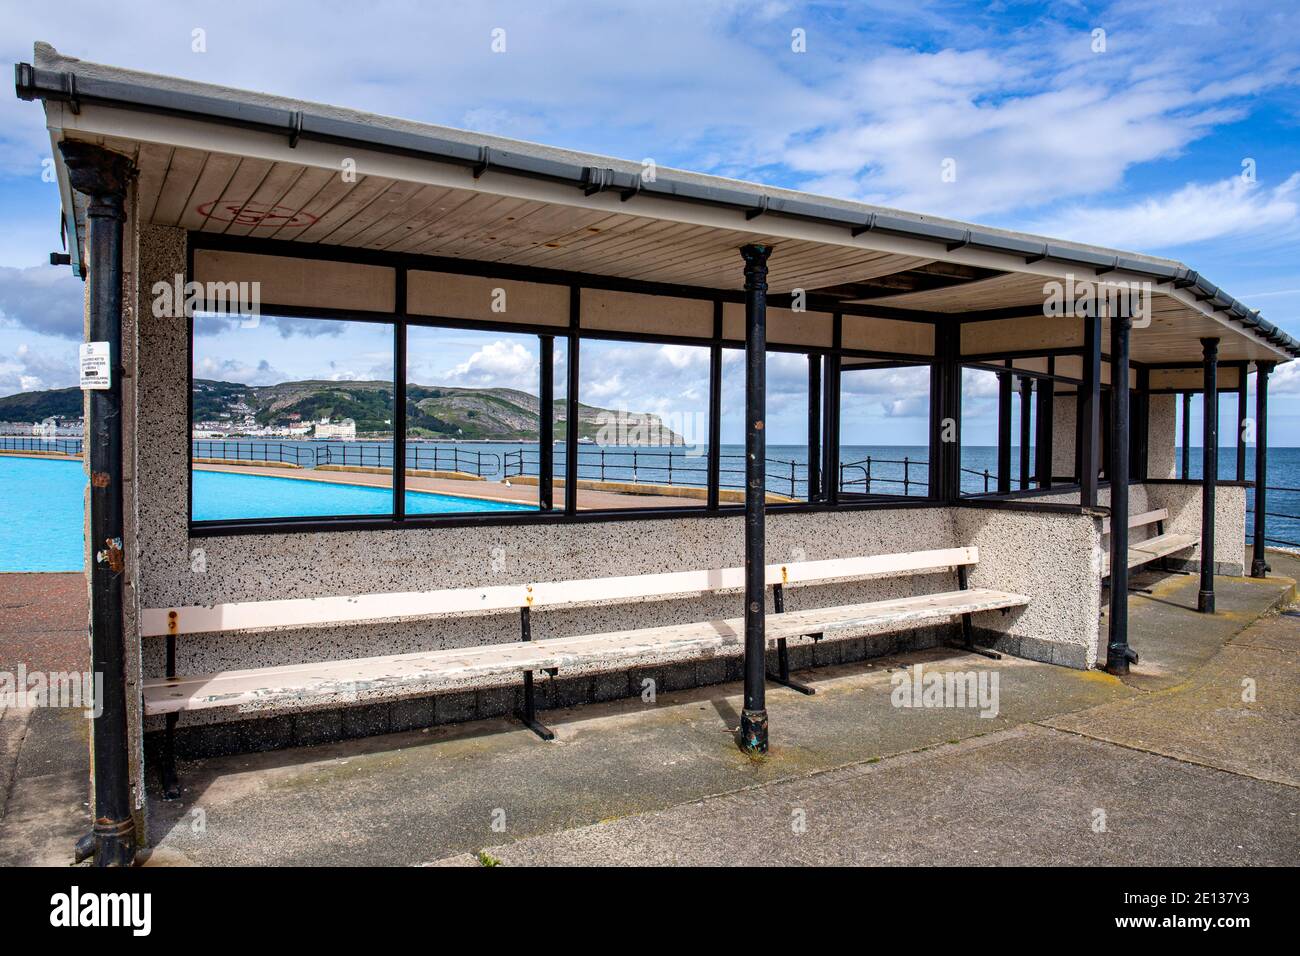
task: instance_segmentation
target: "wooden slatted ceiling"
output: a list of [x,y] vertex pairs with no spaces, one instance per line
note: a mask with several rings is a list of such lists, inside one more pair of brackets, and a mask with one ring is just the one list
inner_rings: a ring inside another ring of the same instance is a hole
[[964,312],[1026,304],[1042,304],[1044,283],[1051,280],[1041,276],[1022,274],[1006,274],[989,278],[931,290],[859,300],[874,305],[938,312]]
[[[720,289],[739,289],[743,278],[737,248],[755,237],[744,232],[651,219],[624,213],[578,208],[359,175],[350,183],[335,171],[109,138],[98,141],[133,158],[138,166],[141,215],[149,221],[212,232],[550,268]],[[776,293],[864,280],[921,266],[933,260],[783,239],[770,263],[769,286]],[[1223,361],[1276,357],[1263,348],[1172,298],[1156,295],[1150,326],[1134,330],[1133,357],[1140,361],[1199,361],[1201,336],[1220,336]],[[861,301],[888,307],[955,313],[1042,303],[1043,276],[1009,274],[950,287]]]
[[[140,168],[141,213],[152,222],[200,231],[487,261],[713,288],[739,288],[743,279],[737,247],[755,238],[744,232],[649,219],[629,214],[577,208],[360,175],[350,183],[336,172],[178,148],[107,142],[134,157]],[[815,243],[784,241],[770,265],[769,286],[775,293],[859,280],[916,267],[932,260],[850,248],[832,249]]]

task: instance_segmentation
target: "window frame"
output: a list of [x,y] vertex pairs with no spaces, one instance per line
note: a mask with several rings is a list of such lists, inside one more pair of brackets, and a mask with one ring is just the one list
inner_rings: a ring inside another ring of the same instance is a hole
[[[537,511],[405,515],[405,470],[393,467],[393,509],[389,514],[235,519],[196,522],[193,517],[193,455],[186,455],[187,532],[193,539],[235,535],[419,529],[688,518],[737,517],[744,505],[718,502],[722,348],[744,348],[744,341],[723,337],[723,303],[743,301],[743,293],[479,262],[191,232],[187,236],[186,281],[194,278],[194,253],[205,248],[268,255],[393,266],[397,293],[393,312],[261,304],[262,315],[391,324],[394,338],[394,462],[406,460],[406,352],[409,327],[418,327],[536,335],[541,356],[546,353],[545,339],[563,340],[566,353],[566,421],[575,421],[581,383],[581,342],[585,339],[697,346],[709,349],[709,442],[705,506],[577,510],[577,429],[566,428],[566,479],[561,498],[553,495],[549,509],[542,489]],[[564,285],[571,291],[568,326],[460,319],[456,317],[408,313],[406,297],[407,272],[418,269]],[[821,403],[817,438],[822,494],[815,500],[768,505],[766,510],[775,514],[934,507],[944,503],[933,494],[877,500],[842,500],[826,481],[839,451],[828,451],[838,440],[838,358],[858,357],[930,367],[933,373],[938,357],[840,347],[842,315],[866,313],[809,306],[815,311],[833,311],[835,329],[831,347],[769,343],[767,351],[821,356]],[[583,287],[698,299],[713,303],[713,330],[708,338],[582,328],[579,322]],[[194,363],[194,314],[187,314],[186,443],[192,449]],[[539,442],[539,469],[554,475],[554,443]],[[914,321],[935,324],[937,320],[919,315]]]

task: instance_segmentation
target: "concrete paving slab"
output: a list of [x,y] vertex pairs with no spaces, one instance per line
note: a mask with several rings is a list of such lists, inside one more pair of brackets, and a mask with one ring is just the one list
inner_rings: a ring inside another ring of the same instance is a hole
[[1300,619],[1275,614],[1261,619],[1239,640],[1235,639],[1188,679],[1150,694],[1046,720],[1048,725],[1120,744],[1300,788],[1300,748],[1296,742],[1300,721]]
[[1117,865],[1295,865],[1300,858],[1296,821],[1300,820],[1300,791],[1037,727],[1025,727],[881,763],[857,765],[633,817],[490,847],[485,852],[505,865]]
[[[1153,691],[1176,684],[1195,669],[1209,661],[1226,642],[1244,630],[1261,615],[1294,599],[1295,580],[1278,574],[1262,580],[1245,577],[1216,577],[1216,614],[1201,614],[1196,610],[1199,579],[1196,575],[1168,575],[1148,570],[1135,582],[1151,590],[1150,595],[1131,591],[1129,602],[1129,629],[1131,645],[1142,658],[1125,682],[1137,689]],[[1103,642],[1107,622],[1103,613]]]
[[[182,765],[183,800],[152,805],[153,838],[197,863],[329,864],[338,863],[407,864],[444,858],[507,840],[649,811],[726,792],[998,730],[1134,693],[1110,676],[1011,659],[996,662],[955,651],[935,651],[809,672],[820,693],[810,698],[777,686],[768,690],[775,744],[769,760],[753,762],[736,748],[730,737],[738,722],[741,685],[735,684],[660,695],[656,704],[620,701],[545,714],[558,739],[545,744],[511,721],[489,721],[284,752],[221,758]],[[940,670],[999,674],[999,714],[986,719],[970,708],[897,709],[891,705],[891,673],[915,662]],[[206,827],[194,830],[194,810],[201,811]]]

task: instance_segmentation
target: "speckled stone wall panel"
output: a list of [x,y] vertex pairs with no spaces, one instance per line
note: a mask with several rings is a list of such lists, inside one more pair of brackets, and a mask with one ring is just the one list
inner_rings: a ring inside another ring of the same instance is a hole
[[[1215,570],[1217,574],[1240,575],[1245,572],[1246,488],[1233,485],[1218,485],[1215,490]],[[1196,537],[1197,545],[1192,549],[1170,557],[1170,564],[1176,568],[1199,569],[1202,498],[1202,487],[1198,484],[1153,484],[1147,486],[1151,509],[1166,508],[1171,516],[1165,527],[1167,532],[1189,534]]]
[[136,424],[134,449],[139,530],[140,600],[144,607],[158,606],[160,594],[177,593],[193,578],[188,569],[188,472],[189,442],[187,381],[188,355],[188,329],[184,317],[155,317],[152,308],[152,287],[157,281],[173,282],[176,275],[186,274],[186,238],[182,229],[145,224],[139,230],[138,362],[136,370]]
[[1016,655],[1077,668],[1089,668],[1095,663],[1100,605],[1100,538],[1098,518],[1084,514],[1060,514],[966,507],[956,510],[956,537],[980,548],[980,562],[970,575],[971,586],[1006,590],[1032,597],[1027,607],[976,616],[974,623],[984,634],[1003,638],[994,645]]
[[1054,478],[1059,477],[1071,476],[1075,475],[1077,400],[1076,395],[1055,395],[1053,402],[1053,420],[1052,473]]
[[[1163,525],[1166,533],[1192,534],[1199,541],[1195,548],[1170,557],[1168,561],[1174,568],[1195,568],[1199,566],[1199,546],[1202,490],[1200,484],[1139,483],[1130,485],[1130,514],[1136,514],[1164,508],[1170,512],[1170,519]],[[1220,485],[1216,488],[1216,574],[1239,575],[1245,571],[1246,488],[1240,486]],[[1130,529],[1130,540],[1135,543],[1157,535],[1156,526]],[[1077,503],[1077,493],[1064,493],[1032,499],[1041,502]],[[1110,501],[1109,488],[1104,487],[1099,489],[1098,504],[1108,508]]]
[[1172,394],[1149,395],[1147,476],[1151,478],[1176,478],[1177,450],[1177,396]]

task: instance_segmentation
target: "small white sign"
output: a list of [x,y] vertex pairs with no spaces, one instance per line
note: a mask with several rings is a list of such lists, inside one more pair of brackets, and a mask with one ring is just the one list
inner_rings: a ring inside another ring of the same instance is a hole
[[79,349],[80,371],[80,388],[84,390],[93,389],[110,389],[111,383],[110,350],[108,342],[91,342],[81,344]]

